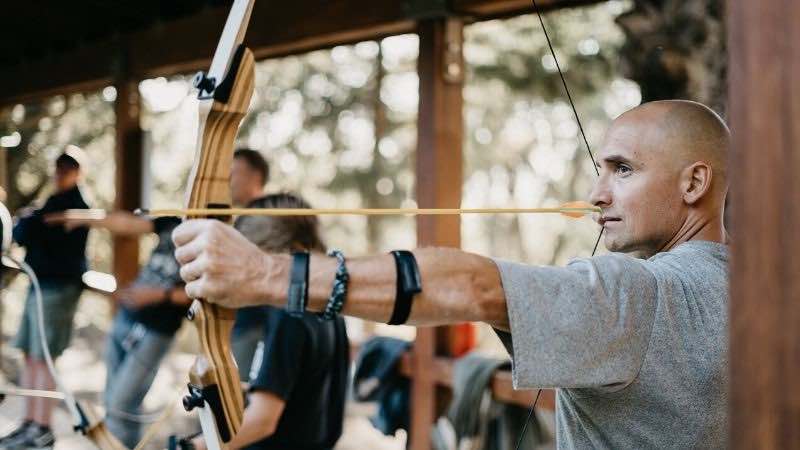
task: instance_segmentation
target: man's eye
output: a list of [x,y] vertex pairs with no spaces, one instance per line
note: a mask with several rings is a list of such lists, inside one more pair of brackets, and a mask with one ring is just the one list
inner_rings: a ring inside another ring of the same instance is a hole
[[616,173],[617,173],[621,175],[628,175],[632,170],[629,166],[622,164],[621,164],[616,167]]

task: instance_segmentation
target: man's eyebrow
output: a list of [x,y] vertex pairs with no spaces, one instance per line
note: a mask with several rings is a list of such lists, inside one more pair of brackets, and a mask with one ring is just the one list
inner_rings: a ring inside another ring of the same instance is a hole
[[[619,163],[630,165],[634,165],[634,162],[628,158],[619,154],[612,154],[602,158],[603,162],[611,164],[621,164]],[[599,167],[599,162],[598,165]]]

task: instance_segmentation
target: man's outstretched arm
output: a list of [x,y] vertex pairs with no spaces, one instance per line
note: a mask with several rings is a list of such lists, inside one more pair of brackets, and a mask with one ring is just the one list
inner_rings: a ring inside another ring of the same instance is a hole
[[[181,224],[172,234],[177,247],[176,258],[182,266],[181,275],[187,283],[186,290],[189,297],[202,298],[230,307],[264,304],[283,306],[286,302],[291,261],[290,255],[265,254],[233,228],[214,220],[192,220]],[[422,292],[414,297],[409,325],[437,325],[470,321],[482,321],[500,329],[508,329],[507,310],[499,272],[494,262],[487,258],[454,249],[429,248],[414,250],[422,280]],[[394,307],[396,288],[396,268],[392,255],[349,258],[346,265],[350,276],[344,314],[379,322],[388,322]],[[336,259],[320,255],[313,255],[310,264],[308,310],[322,311],[330,295],[337,264]]]

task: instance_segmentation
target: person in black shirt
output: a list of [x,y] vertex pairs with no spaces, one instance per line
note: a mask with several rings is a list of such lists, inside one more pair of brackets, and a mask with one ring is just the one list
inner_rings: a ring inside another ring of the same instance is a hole
[[[255,202],[264,197],[264,187],[269,178],[269,165],[261,154],[256,150],[245,148],[241,148],[235,151],[230,172],[230,182],[232,202],[234,206],[252,208]],[[237,310],[236,317],[231,339],[232,353],[239,369],[240,379],[247,379],[257,343],[260,341],[262,333],[262,323],[266,320],[263,307],[246,307]],[[234,226],[238,228],[239,224],[244,217],[237,220]]]
[[[25,262],[32,268],[41,285],[44,322],[44,330],[40,330],[37,319],[38,309],[32,285],[28,292],[22,319],[15,340],[15,344],[25,355],[25,365],[21,382],[22,387],[30,389],[53,390],[56,386],[46,362],[40,332],[44,334],[51,356],[56,359],[70,344],[73,322],[82,288],[82,274],[88,269],[85,254],[87,229],[66,230],[59,226],[52,226],[44,221],[44,217],[48,214],[69,209],[84,209],[89,208],[78,187],[81,171],[82,150],[70,145],[56,160],[54,180],[55,190],[42,207],[20,217],[13,229],[13,239],[20,245],[26,248]],[[56,400],[41,398],[27,397],[25,407],[25,419],[17,429],[0,439],[0,447],[45,448],[53,445],[54,438],[49,426]]]
[[104,218],[70,218],[62,215],[48,217],[49,222],[59,222],[69,229],[80,227],[101,227],[119,235],[140,235],[152,232],[157,235],[158,241],[147,262],[141,269],[132,284],[116,291],[114,296],[121,306],[116,314],[108,339],[106,351],[107,374],[104,399],[107,413],[105,424],[116,437],[129,448],[134,448],[140,439],[141,424],[138,418],[143,400],[151,386],[163,358],[167,352],[186,314],[190,301],[183,291],[177,262],[173,256],[174,246],[171,240],[171,231],[180,223],[180,219],[173,217],[146,219],[124,211],[108,213]]
[[[251,366],[248,399],[242,427],[228,445],[229,449],[265,450],[272,449],[317,450],[332,449],[342,433],[348,376],[349,346],[344,320],[338,316],[333,320],[322,320],[315,314],[306,314],[302,319],[291,316],[281,308],[261,307],[264,321],[259,324],[261,333]],[[324,245],[319,237],[316,217],[266,217],[244,216],[239,218],[238,226],[242,233],[263,250],[273,252],[299,250],[324,251]],[[253,203],[252,207],[267,208],[309,208],[308,204],[298,197],[287,194],[266,195]],[[206,449],[202,438],[195,438],[191,443],[198,449]]]

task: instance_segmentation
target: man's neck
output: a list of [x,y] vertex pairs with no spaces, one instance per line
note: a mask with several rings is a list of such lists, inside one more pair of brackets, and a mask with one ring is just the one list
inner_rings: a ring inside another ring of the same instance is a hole
[[706,241],[724,243],[728,243],[728,235],[723,224],[722,213],[709,218],[688,218],[683,225],[673,237],[660,250],[661,252],[670,250],[686,242],[693,241]]
[[61,194],[72,190],[76,188],[78,186],[76,185],[73,185],[59,189],[56,189],[55,192],[57,194]]
[[241,205],[237,206],[244,207],[248,207],[253,201],[258,199],[264,196],[264,191],[261,189],[257,189],[259,190],[254,190],[250,192],[250,193],[244,201],[242,201]]

